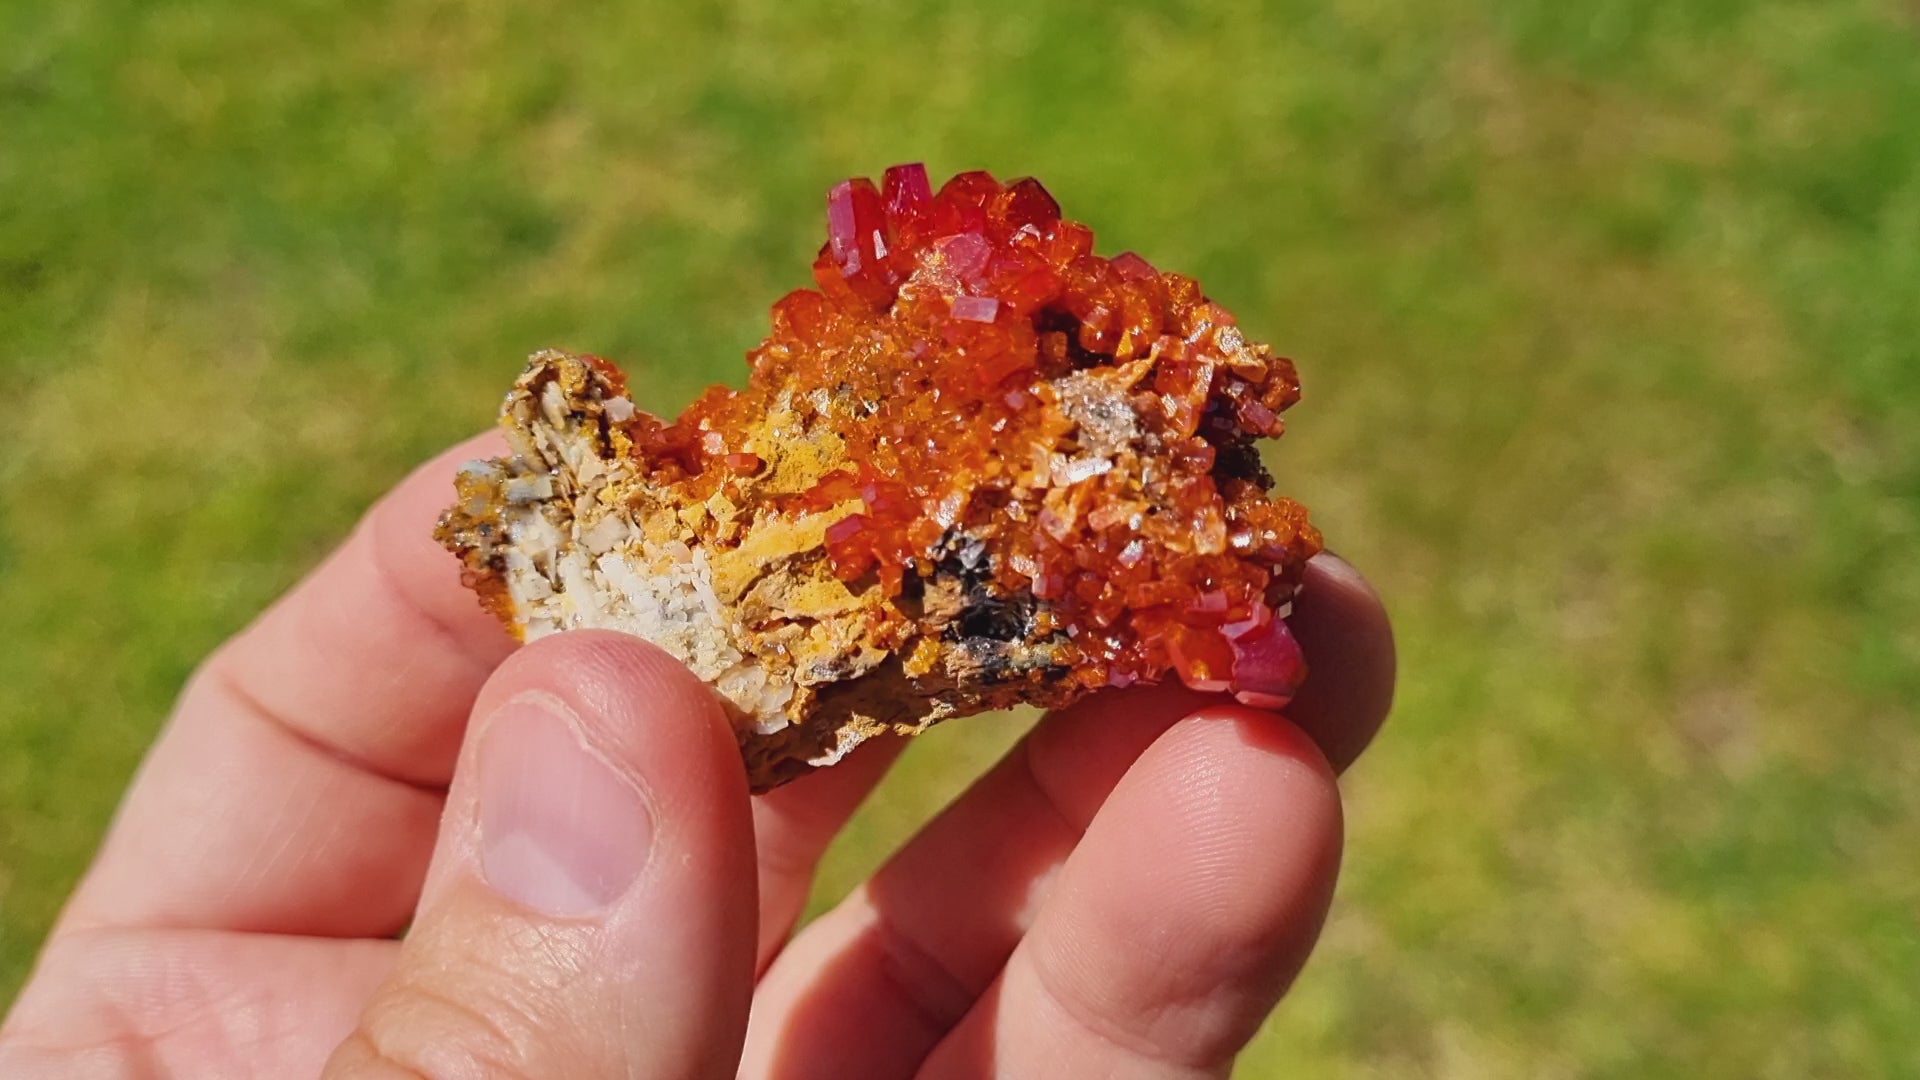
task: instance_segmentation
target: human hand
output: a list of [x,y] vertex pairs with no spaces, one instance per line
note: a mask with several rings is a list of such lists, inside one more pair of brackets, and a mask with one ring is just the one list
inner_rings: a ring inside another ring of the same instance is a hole
[[429,537],[458,463],[493,451],[484,439],[437,458],[379,503],[337,554],[199,669],[136,778],[95,863],[71,900],[0,1036],[0,1076],[520,1077],[1221,1076],[1306,960],[1330,898],[1342,841],[1335,773],[1361,751],[1388,711],[1395,663],[1385,615],[1371,591],[1344,562],[1316,559],[1292,621],[1314,673],[1285,719],[1172,688],[1100,696],[1048,718],[839,906],[788,941],[824,849],[899,749],[888,740],[768,795],[749,798],[734,739],[707,688],[644,641],[599,632],[563,634],[517,650],[459,584],[454,563]]

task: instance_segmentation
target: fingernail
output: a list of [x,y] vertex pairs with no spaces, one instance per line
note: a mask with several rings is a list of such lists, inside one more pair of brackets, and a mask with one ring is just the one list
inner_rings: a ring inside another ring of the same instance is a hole
[[1314,556],[1310,561],[1326,571],[1348,578],[1359,579],[1361,575],[1353,565],[1332,550],[1323,550]]
[[529,695],[509,700],[486,720],[478,752],[480,856],[483,877],[499,894],[558,918],[588,916],[607,908],[622,896],[645,864],[652,837],[652,821],[640,791],[583,741],[575,719],[553,698]]

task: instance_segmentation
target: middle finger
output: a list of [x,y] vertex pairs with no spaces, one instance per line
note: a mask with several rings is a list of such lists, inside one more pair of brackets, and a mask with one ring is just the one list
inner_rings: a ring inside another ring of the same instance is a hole
[[1183,690],[1165,689],[1104,699],[1049,717],[845,901],[796,937],[767,973],[756,994],[741,1075],[788,1078],[848,1075],[844,1048],[860,1047],[861,1075],[907,1076],[988,987],[1018,942],[1053,870],[1063,863],[1105,798],[1133,762],[1159,735],[1203,699]]

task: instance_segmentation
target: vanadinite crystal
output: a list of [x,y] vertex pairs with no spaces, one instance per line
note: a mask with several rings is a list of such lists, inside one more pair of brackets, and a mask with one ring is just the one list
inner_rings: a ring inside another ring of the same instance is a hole
[[1305,669],[1283,617],[1320,538],[1300,504],[1273,496],[1255,443],[1277,435],[1300,390],[1293,364],[1248,338],[1192,278],[1160,271],[1138,255],[1096,256],[1090,228],[1068,220],[1040,182],[963,172],[934,192],[922,165],[836,185],[828,196],[828,233],[807,288],[781,298],[744,390],[713,387],[672,423],[635,410],[620,372],[598,358],[540,353],[509,396],[503,419],[515,455],[470,467],[440,533],[485,601],[525,639],[576,626],[609,626],[646,636],[686,662],[729,702],[756,787],[764,788],[837,758],[876,733],[916,731],[947,717],[1020,703],[1058,706],[1094,690],[1177,678],[1266,708],[1286,705]]

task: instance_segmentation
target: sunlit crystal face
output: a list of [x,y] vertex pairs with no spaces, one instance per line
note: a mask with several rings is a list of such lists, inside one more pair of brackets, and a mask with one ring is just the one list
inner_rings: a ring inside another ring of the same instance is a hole
[[[689,505],[719,495],[758,514],[831,515],[823,545],[836,577],[850,584],[872,580],[890,599],[900,643],[923,631],[927,598],[959,581],[976,604],[1021,599],[1021,633],[1058,642],[1055,676],[1091,688],[1158,679],[1171,669],[1194,688],[1233,691],[1254,705],[1284,704],[1305,672],[1297,647],[1274,611],[1287,603],[1320,539],[1299,504],[1266,495],[1272,484],[1253,443],[1281,433],[1281,415],[1300,395],[1293,363],[1246,339],[1229,313],[1203,296],[1198,283],[1131,254],[1096,256],[1090,228],[1062,218],[1058,202],[1032,178],[1004,185],[984,171],[958,174],[935,191],[922,165],[889,168],[879,184],[859,178],[834,186],[827,199],[827,238],[813,267],[817,289],[794,291],[775,305],[773,333],[752,355],[753,374],[746,391],[715,388],[673,424],[635,420],[635,450],[656,485],[677,485]],[[769,462],[763,442],[774,415],[836,458],[796,491],[756,479]]]

